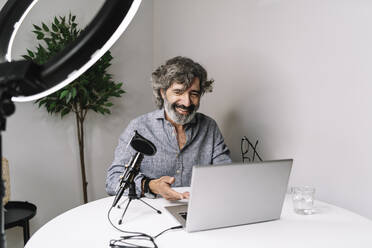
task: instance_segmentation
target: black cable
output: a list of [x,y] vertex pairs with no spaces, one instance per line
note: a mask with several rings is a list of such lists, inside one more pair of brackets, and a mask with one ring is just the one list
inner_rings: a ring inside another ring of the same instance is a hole
[[[110,247],[117,248],[157,248],[157,246],[153,240],[150,240],[146,238],[138,236],[123,236],[119,239],[110,241]],[[152,245],[153,246],[146,246],[134,244],[127,241],[125,240],[142,240],[151,241]]]
[[155,236],[154,235],[154,239],[155,239],[164,233],[170,230],[179,229],[183,228],[183,226],[181,225],[179,226],[175,226],[167,229],[161,232]]
[[110,223],[115,229],[121,232],[130,234],[139,235],[148,236],[152,238],[151,236],[144,233],[138,232],[136,232],[126,231],[119,228],[114,225],[110,218],[110,214],[113,208],[112,206],[111,206],[108,212],[107,216]]
[[147,234],[139,232],[135,232],[127,231],[121,229],[114,225],[110,218],[110,214],[113,208],[112,206],[111,206],[108,212],[107,216],[110,223],[115,229],[123,233],[132,234],[128,236],[121,236],[121,238],[116,240],[114,239],[110,241],[110,247],[117,248],[151,248],[148,246],[142,246],[130,243],[125,241],[126,240],[146,240],[150,241],[153,245],[153,248],[158,248],[158,247],[155,242],[153,237]]
[[[181,225],[172,227],[165,230],[164,230],[155,236],[153,237],[147,234],[140,232],[136,232],[126,231],[121,229],[114,225],[110,218],[110,214],[113,208],[112,206],[111,206],[108,212],[107,217],[111,225],[117,230],[124,233],[130,234],[132,235],[125,236],[121,236],[120,239],[114,239],[110,240],[110,247],[115,248],[158,248],[157,244],[155,243],[155,239],[166,232],[170,230],[180,229],[184,227]],[[151,242],[153,246],[152,247],[148,246],[144,246],[133,244],[129,242],[126,241],[129,240],[127,241],[134,240],[144,240],[149,241]]]

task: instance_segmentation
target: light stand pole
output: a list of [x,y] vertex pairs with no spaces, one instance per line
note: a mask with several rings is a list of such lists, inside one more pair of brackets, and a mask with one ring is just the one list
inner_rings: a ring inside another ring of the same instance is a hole
[[[1,201],[0,206],[2,210],[3,208],[3,199],[5,195],[5,185],[2,176],[2,171],[3,167],[2,162],[2,131],[5,131],[5,129],[3,129],[3,124],[5,128],[5,118],[0,116],[1,120],[0,140],[0,160],[1,158],[0,165],[0,197]],[[0,221],[1,228],[0,235],[0,247],[3,248],[5,247],[5,232],[4,228],[5,222],[4,215],[4,211],[1,210]]]
[[[3,199],[5,195],[5,187],[4,182],[2,176],[2,138],[1,134],[2,130],[0,132],[0,160],[1,158],[0,165],[0,195],[1,201],[0,206],[2,210],[3,208]],[[1,210],[0,219],[0,229],[1,227],[0,234],[0,247],[3,248],[5,247],[5,235],[4,224],[5,226],[4,212],[5,211]],[[2,119],[1,121],[3,121],[4,120],[4,124],[5,123],[5,119]]]
[[5,232],[4,227],[5,223],[3,207],[3,198],[5,195],[5,185],[2,176],[2,171],[3,167],[2,160],[2,134],[6,129],[6,118],[12,115],[15,111],[15,105],[11,98],[18,95],[22,92],[31,93],[36,91],[40,83],[31,75],[37,66],[33,62],[27,61],[19,61],[21,62],[7,63],[1,63],[0,66],[0,136],[0,160],[1,158],[0,167],[0,212],[1,210],[0,219],[0,248],[6,248],[5,237]]

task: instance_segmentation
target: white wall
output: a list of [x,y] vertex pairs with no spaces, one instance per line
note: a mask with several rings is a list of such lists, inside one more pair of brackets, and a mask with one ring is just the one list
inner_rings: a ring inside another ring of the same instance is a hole
[[[187,0],[144,0],[137,15],[124,35],[111,50],[114,58],[111,70],[116,80],[124,82],[124,88],[127,92],[122,99],[115,99],[113,114],[105,118],[92,112],[88,116],[86,131],[86,151],[89,201],[105,196],[104,183],[107,165],[111,162],[118,137],[130,119],[153,109],[151,89],[148,83],[153,66],[157,66],[172,56],[183,55],[191,57],[205,65],[212,77],[216,80],[214,92],[203,97],[201,111],[215,118],[219,124],[235,160],[239,160],[241,135],[260,140],[259,151],[265,159],[293,157],[295,161],[290,185],[315,185],[319,199],[347,208],[372,219],[372,207],[371,158],[367,150],[372,146],[371,117],[370,113],[371,100],[371,57],[372,32],[368,24],[372,22],[372,2],[358,0],[350,1],[258,0]],[[17,104],[17,112],[8,119],[7,131],[3,135],[3,149],[10,162],[12,200],[27,200],[38,205],[38,214],[31,222],[31,232],[35,231],[42,225],[55,216],[82,203],[81,183],[74,120],[72,116],[62,119],[51,116],[31,103]],[[63,15],[70,10],[77,14],[79,23],[86,24],[98,9],[103,0],[58,1],[54,0],[41,0],[27,19],[16,40],[15,51],[17,55],[23,54],[24,48],[35,44],[30,25],[55,15]],[[8,247],[22,247],[22,232],[16,228],[7,232]],[[6,0],[0,0],[1,7]]]
[[359,0],[317,0],[313,1],[295,0],[160,0],[154,2],[154,66],[175,55],[188,56],[204,64],[215,81],[215,91],[203,98],[201,110],[217,120],[236,161],[240,161],[240,140],[243,135],[260,140],[259,151],[265,160],[291,157],[295,159],[290,185],[314,185],[317,189],[317,198],[351,210],[372,219],[372,172],[370,150],[372,146],[372,119],[371,115],[372,97],[372,27],[372,2]]
[[[3,136],[3,154],[10,160],[11,190],[11,200],[29,201],[37,205],[38,209],[37,215],[31,220],[31,234],[52,218],[82,203],[81,177],[74,115],[68,116],[61,121],[60,117],[48,115],[44,109],[40,109],[32,103],[16,103],[16,113],[8,119],[7,129]],[[114,105],[112,109],[112,115],[102,116],[93,112],[88,114],[86,122],[86,161],[88,185],[88,200],[93,200],[106,197],[105,186],[106,169],[112,161],[114,149],[117,145],[118,137],[130,120],[136,116],[152,110],[153,106],[152,95],[149,80],[152,69],[152,36],[153,5],[152,1],[143,1],[139,11],[124,34],[111,49],[114,58],[110,70],[115,80],[124,82],[123,90],[128,91],[119,99],[114,99]],[[77,15],[77,21],[84,27],[91,19],[104,1],[100,0],[59,1],[55,0],[41,0],[34,8],[21,27],[14,46],[14,54],[16,58],[25,53],[25,48],[35,48],[36,40],[31,32],[32,24],[38,24],[42,21],[48,23],[54,15],[67,15],[70,10]],[[8,247],[23,247],[23,237],[21,228],[15,228],[7,231]],[[5,0],[0,0],[0,7],[5,4]]]

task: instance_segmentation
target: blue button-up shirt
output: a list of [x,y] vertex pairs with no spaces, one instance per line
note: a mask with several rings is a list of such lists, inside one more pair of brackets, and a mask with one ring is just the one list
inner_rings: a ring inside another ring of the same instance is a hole
[[127,146],[134,134],[134,130],[137,130],[139,134],[149,140],[156,146],[157,150],[156,154],[152,156],[144,156],[140,169],[140,172],[135,179],[137,196],[141,194],[141,182],[144,176],[151,178],[159,178],[163,176],[170,176],[175,177],[175,183],[172,185],[178,187],[190,186],[191,181],[192,169],[194,165],[219,164],[231,162],[229,148],[225,145],[223,137],[215,121],[211,118],[201,113],[197,113],[192,121],[185,125],[186,143],[182,149],[179,148],[175,127],[171,123],[165,119],[165,114],[164,109],[160,109],[141,116],[131,121],[119,139],[119,143],[115,151],[115,158],[108,170],[106,182],[106,190],[108,194],[112,195],[116,194],[117,188],[119,183],[120,177],[124,170],[124,166],[136,152],[131,146]]

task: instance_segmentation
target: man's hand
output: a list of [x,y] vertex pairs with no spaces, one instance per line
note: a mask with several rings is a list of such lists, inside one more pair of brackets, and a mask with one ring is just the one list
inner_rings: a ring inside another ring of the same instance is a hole
[[181,193],[174,191],[171,187],[171,183],[172,185],[175,181],[175,177],[166,176],[160,177],[162,178],[151,180],[149,183],[149,187],[151,191],[157,194],[159,194],[163,197],[168,200],[175,200],[188,199],[189,197],[189,192],[185,192]]

